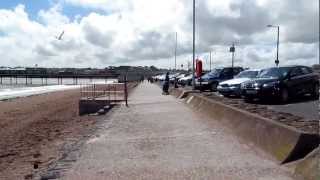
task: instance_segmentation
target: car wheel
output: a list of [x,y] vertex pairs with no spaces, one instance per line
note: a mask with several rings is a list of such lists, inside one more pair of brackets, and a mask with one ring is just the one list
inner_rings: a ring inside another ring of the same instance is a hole
[[315,84],[313,88],[312,95],[313,99],[317,100],[318,98],[319,100],[319,84]]
[[211,85],[211,89],[209,90],[213,91],[216,91],[217,89],[218,83],[217,82],[213,82]]
[[287,102],[289,98],[289,94],[287,89],[285,88],[284,87],[281,91],[280,97],[281,103],[286,103]]

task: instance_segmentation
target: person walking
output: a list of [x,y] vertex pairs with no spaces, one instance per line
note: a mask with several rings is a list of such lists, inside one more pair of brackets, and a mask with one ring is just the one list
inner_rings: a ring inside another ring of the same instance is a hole
[[168,92],[169,88],[169,72],[167,72],[166,75],[165,80],[163,86],[163,93],[161,94],[168,95],[169,94],[169,90]]

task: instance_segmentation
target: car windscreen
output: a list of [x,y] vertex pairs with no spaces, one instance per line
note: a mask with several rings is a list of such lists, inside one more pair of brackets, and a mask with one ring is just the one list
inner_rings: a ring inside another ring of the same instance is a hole
[[202,78],[206,79],[207,78],[215,77],[219,77],[220,73],[222,70],[223,69],[215,69],[210,72],[202,76]]
[[282,78],[288,75],[289,71],[290,71],[290,67],[280,67],[278,68],[271,68],[262,70],[260,74],[256,77],[261,78]]
[[245,71],[241,72],[236,76],[234,77],[237,78],[254,78],[258,75],[258,71]]

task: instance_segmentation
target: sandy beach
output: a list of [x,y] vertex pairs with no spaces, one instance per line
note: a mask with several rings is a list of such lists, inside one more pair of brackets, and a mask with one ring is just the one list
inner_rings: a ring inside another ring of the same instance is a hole
[[7,101],[0,101],[0,162],[0,179],[32,179],[32,174],[35,170],[46,169],[49,164],[57,159],[62,152],[60,150],[66,140],[71,138],[76,139],[86,136],[86,132],[96,124],[97,117],[93,116],[78,116],[78,99],[80,95],[79,90],[69,90],[15,99]]

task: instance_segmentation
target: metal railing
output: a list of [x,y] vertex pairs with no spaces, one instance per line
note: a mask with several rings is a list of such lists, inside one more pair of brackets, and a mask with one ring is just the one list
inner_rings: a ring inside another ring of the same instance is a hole
[[118,102],[125,101],[127,105],[127,99],[128,95],[127,90],[127,84],[126,82],[124,83],[120,83],[100,84],[89,84],[81,85],[80,88],[81,99],[94,100],[102,100],[112,102]]

